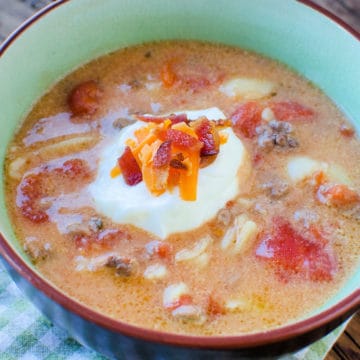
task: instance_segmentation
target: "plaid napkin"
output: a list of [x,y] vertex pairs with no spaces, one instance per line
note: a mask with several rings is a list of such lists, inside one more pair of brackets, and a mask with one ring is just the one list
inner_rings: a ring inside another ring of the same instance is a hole
[[[87,349],[68,336],[68,333],[54,325],[48,320],[25,298],[6,272],[0,261],[0,360],[79,360],[83,359],[98,360],[105,360],[105,357]],[[323,359],[336,341],[338,337],[345,328],[346,324],[342,324],[339,328],[311,346],[300,351],[294,354],[281,357],[281,360],[318,360]]]

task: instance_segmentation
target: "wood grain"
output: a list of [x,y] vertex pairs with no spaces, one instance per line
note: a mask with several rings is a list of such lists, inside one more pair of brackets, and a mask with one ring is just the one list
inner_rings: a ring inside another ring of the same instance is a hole
[[[51,0],[0,0],[0,43],[7,36],[23,21],[34,13],[38,9],[51,2]],[[345,332],[340,338],[326,357],[325,360],[360,360],[360,311],[354,317],[347,327]],[[313,2],[327,9],[339,17],[360,33],[360,0],[313,0]]]

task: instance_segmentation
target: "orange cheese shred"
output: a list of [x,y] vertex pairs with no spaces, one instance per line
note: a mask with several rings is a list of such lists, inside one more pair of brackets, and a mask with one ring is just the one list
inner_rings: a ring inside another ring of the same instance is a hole
[[[142,179],[150,193],[155,196],[159,196],[167,191],[172,192],[178,185],[179,189],[180,198],[185,201],[195,201],[197,197],[198,180],[201,157],[201,148],[204,144],[198,136],[194,128],[186,121],[174,123],[168,118],[161,122],[144,122],[144,126],[137,129],[134,133],[134,138],[127,139],[125,144],[131,148],[131,151],[138,164],[142,174]],[[121,175],[121,170],[117,164],[110,172],[110,176],[114,178]],[[220,138],[220,144],[226,143],[227,139],[226,134],[214,134]],[[216,131],[221,130],[224,126],[215,127]]]

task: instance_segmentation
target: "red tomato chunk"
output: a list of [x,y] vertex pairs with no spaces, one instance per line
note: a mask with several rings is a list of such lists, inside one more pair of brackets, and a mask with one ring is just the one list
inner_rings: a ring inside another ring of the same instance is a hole
[[294,229],[290,223],[283,219],[275,219],[273,229],[271,233],[264,236],[256,250],[256,256],[268,262],[286,275],[293,275],[298,274],[307,280],[316,281],[331,281],[336,271],[337,267],[335,258],[325,239],[320,240],[316,237],[308,238],[304,237],[301,233]]
[[90,115],[95,113],[98,109],[100,100],[102,93],[99,88],[98,84],[95,81],[91,80],[82,83],[76,86],[69,95],[68,102],[70,109],[74,115]]
[[127,146],[124,151],[122,155],[118,160],[118,164],[124,177],[126,184],[131,185],[129,186],[135,185],[141,182],[142,180],[142,175],[141,170],[130,148],[130,147]]
[[289,121],[299,119],[311,118],[314,114],[313,110],[305,106],[293,101],[284,101],[282,102],[274,102],[269,105],[274,114],[276,119],[282,121]]
[[256,135],[256,126],[260,125],[261,119],[261,113],[262,109],[258,103],[254,102],[246,102],[248,103],[241,104],[231,116],[233,128],[235,133],[239,136],[251,139]]

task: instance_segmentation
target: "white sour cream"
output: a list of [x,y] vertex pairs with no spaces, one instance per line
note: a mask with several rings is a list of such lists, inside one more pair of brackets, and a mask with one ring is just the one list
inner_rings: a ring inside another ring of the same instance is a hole
[[[244,178],[249,173],[246,160],[247,156],[246,151],[242,143],[233,132],[231,128],[227,128],[221,131],[228,134],[227,142],[220,147],[220,151],[215,161],[211,165],[199,170],[197,201],[185,201],[181,199],[177,188],[171,193],[167,192],[157,197],[153,196],[142,182],[134,186],[127,185],[122,176],[111,178],[110,172],[125,149],[125,142],[128,138],[132,138],[135,130],[145,125],[142,121],[137,122],[123,129],[116,141],[106,147],[100,157],[97,177],[94,182],[89,185],[89,191],[93,198],[97,211],[111,218],[114,222],[134,225],[147,231],[163,239],[172,233],[188,231],[198,227],[215,216],[217,212],[239,193],[243,174]],[[192,120],[204,115],[209,119],[216,119],[225,118],[224,114],[217,108],[204,109],[206,110],[188,111],[182,111]]]

